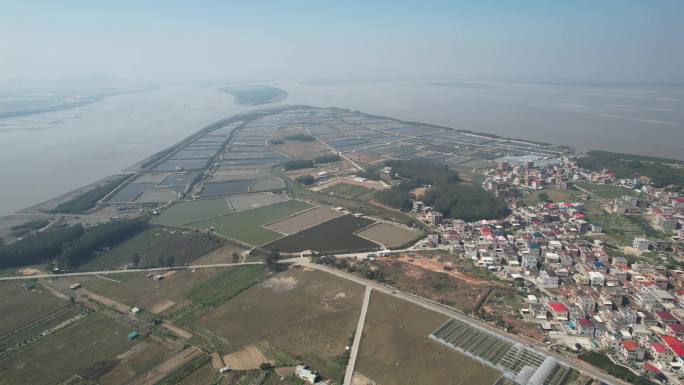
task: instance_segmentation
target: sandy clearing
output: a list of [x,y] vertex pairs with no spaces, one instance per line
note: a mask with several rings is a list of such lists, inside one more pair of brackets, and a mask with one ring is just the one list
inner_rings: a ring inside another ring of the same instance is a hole
[[43,272],[37,269],[33,268],[23,268],[19,270],[18,270],[21,275],[28,276],[34,275],[43,274]]
[[224,361],[223,360],[221,356],[218,352],[212,352],[211,357],[212,367],[216,370],[218,370],[224,367],[225,367]]
[[352,378],[351,383],[353,385],[377,385],[376,382],[358,372],[355,372]]
[[379,181],[367,180],[362,182],[354,179],[356,177],[346,176],[332,179],[321,184],[311,188],[312,191],[320,191],[334,186],[342,183],[360,186],[379,191],[386,190],[389,186],[383,182]]
[[282,277],[280,276],[275,276],[263,282],[262,285],[267,288],[271,289],[276,292],[281,292],[288,291],[294,289],[297,285],[299,281],[293,276]]
[[233,370],[250,370],[259,369],[259,366],[263,363],[275,364],[275,361],[266,357],[255,345],[251,345],[240,351],[226,355],[223,358],[226,366]]
[[175,305],[175,302],[167,299],[159,302],[150,307],[148,311],[154,314],[160,314],[174,305]]
[[445,268],[447,265],[438,261],[426,258],[416,257],[410,257],[406,255],[402,255],[398,257],[383,257],[382,259],[387,261],[398,260],[401,262],[428,270],[447,274],[453,277],[471,284],[478,285],[491,285],[494,283],[477,278],[466,274],[455,269],[448,271]]
[[88,299],[90,299],[101,304],[114,309],[122,313],[129,313],[131,308],[128,306],[117,301],[111,299],[107,297],[94,293],[86,289],[79,289],[80,293],[87,295]]
[[168,322],[164,321],[161,325],[168,330],[172,332],[182,338],[188,339],[192,338],[192,334]]

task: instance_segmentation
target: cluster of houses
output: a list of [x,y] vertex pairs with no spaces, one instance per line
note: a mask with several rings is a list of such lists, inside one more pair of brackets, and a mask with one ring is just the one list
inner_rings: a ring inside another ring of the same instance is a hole
[[652,187],[640,180],[617,180],[610,171],[594,173],[579,169],[570,159],[559,159],[536,165],[530,161],[512,165],[503,161],[490,173],[483,186],[507,197],[517,196],[514,190],[524,187],[536,189],[553,183],[557,188],[571,188],[572,182],[581,179],[639,189],[639,194],[616,198],[608,204],[607,210],[620,215],[638,215],[650,221],[653,227],[667,232],[669,239],[634,238],[632,246],[638,252],[663,252],[668,257],[638,258],[639,253],[627,254],[609,247],[591,236],[603,232],[602,225],[587,220],[584,206],[585,202],[539,203],[531,206],[513,205],[511,214],[506,219],[471,223],[458,220],[446,221],[435,211],[416,201],[413,208],[418,218],[432,225],[436,232],[429,241],[450,248],[455,254],[517,282],[518,289],[526,294],[526,300],[520,316],[540,326],[550,341],[581,349],[605,351],[614,361],[631,367],[640,374],[661,378],[684,378],[684,272],[664,265],[673,258],[677,259],[684,251],[681,244],[684,215],[684,197]]

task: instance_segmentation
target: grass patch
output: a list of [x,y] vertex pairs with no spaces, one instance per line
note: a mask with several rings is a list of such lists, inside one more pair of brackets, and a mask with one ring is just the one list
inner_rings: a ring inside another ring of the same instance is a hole
[[639,194],[633,190],[629,189],[618,186],[607,184],[599,184],[592,182],[587,181],[577,182],[576,186],[588,191],[597,197],[605,199],[613,199],[627,195],[634,196]]
[[201,222],[194,223],[189,227],[200,229],[207,229],[211,227],[215,228],[218,233],[232,239],[256,246],[259,246],[281,238],[282,234],[267,229],[261,226],[312,207],[307,203],[296,200],[291,200],[285,202],[279,203],[246,211],[231,214]]
[[646,385],[656,385],[656,383],[646,378],[637,375],[625,367],[613,363],[606,355],[595,352],[588,352],[579,356],[580,359],[593,365],[616,377],[627,381],[633,384]]
[[0,359],[0,382],[15,385],[28,384],[32,385],[46,383],[46,378],[51,383],[60,383],[75,374],[80,374],[90,370],[100,364],[114,359],[118,355],[128,350],[139,341],[132,342],[127,339],[128,329],[106,317],[98,314],[88,316],[82,321],[30,345],[18,352]]
[[[0,318],[0,336],[4,335],[18,328],[26,325],[38,319],[67,305],[67,301],[61,300],[54,296],[40,285],[36,286],[35,290],[29,290],[25,287],[20,286],[18,282],[6,281],[0,283],[0,307],[2,315]],[[31,307],[26,305],[31,303]]]
[[345,183],[339,183],[335,185],[322,190],[323,193],[330,194],[347,198],[357,198],[372,199],[372,197],[374,190],[361,186]]
[[177,203],[165,210],[157,217],[153,218],[152,223],[157,224],[171,226],[180,227],[186,224],[228,214],[234,211],[223,196],[219,198],[198,200],[187,202]]
[[501,373],[482,365],[428,338],[429,334],[446,320],[445,316],[391,296],[374,292],[372,295],[362,337],[358,360],[356,364],[356,371],[380,384],[409,385],[417,384],[428,385],[492,384]]

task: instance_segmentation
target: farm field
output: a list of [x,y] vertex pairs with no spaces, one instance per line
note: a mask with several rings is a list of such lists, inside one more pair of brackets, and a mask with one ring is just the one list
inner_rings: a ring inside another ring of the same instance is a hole
[[324,376],[337,379],[342,375],[344,369],[335,359],[343,353],[349,337],[355,329],[359,314],[363,296],[363,287],[354,283],[325,273],[297,268],[278,274],[243,292],[207,313],[196,322],[198,326],[208,329],[226,341],[225,352],[229,353],[237,351],[247,346],[265,342],[274,348],[300,360],[321,372]]
[[346,215],[342,212],[323,207],[314,207],[316,208],[299,213],[287,218],[268,224],[266,227],[272,230],[279,232],[283,234],[290,235],[338,217]]
[[[37,284],[34,290],[29,290],[25,287],[21,286],[22,282],[5,281],[0,283],[0,309],[2,309],[2,316],[0,316],[0,337],[43,316],[66,306],[68,301],[57,298],[41,285]],[[31,303],[31,307],[26,305]]]
[[357,232],[358,236],[365,238],[389,248],[398,248],[418,239],[423,235],[420,231],[397,226],[386,223],[377,223]]
[[267,178],[261,179],[256,180],[254,184],[248,189],[251,191],[265,191],[282,189],[285,187],[285,183],[281,179],[275,178]]
[[75,374],[79,374],[85,377],[92,376],[97,377],[97,365],[115,360],[116,356],[125,352],[141,341],[129,341],[127,337],[130,330],[102,315],[96,314],[91,314],[81,321],[30,345],[18,352],[7,356],[0,359],[0,384],[20,385],[24,384],[31,385],[45,383],[46,378],[55,383],[63,381]]
[[493,384],[499,373],[472,360],[429,339],[428,335],[436,328],[446,321],[446,317],[405,301],[400,300],[384,294],[373,292],[370,302],[357,362],[355,376],[360,374],[380,384],[409,385],[417,384],[426,385],[444,385]]
[[146,273],[129,273],[113,275],[107,277],[89,276],[69,278],[63,286],[77,282],[82,284],[83,288],[131,307],[137,306],[148,312],[155,314],[165,314],[179,310],[192,303],[184,294],[189,290],[200,283],[213,278],[221,273],[223,269],[199,269],[195,271],[178,271],[166,274],[164,280],[158,281],[147,277]]
[[282,195],[270,193],[250,193],[252,194],[237,195],[227,198],[229,203],[235,211],[242,211],[272,204],[283,202],[290,200],[290,198],[286,195]]
[[222,195],[226,195],[242,193],[248,192],[250,186],[256,181],[252,179],[253,180],[234,180],[222,182],[216,182],[206,183],[200,195],[203,197],[208,197]]
[[176,352],[168,347],[151,340],[147,339],[136,344],[128,351],[121,355],[116,365],[99,379],[99,383],[104,384],[118,384],[123,385],[132,384],[134,380],[143,376],[155,367],[172,357]]
[[221,241],[206,234],[199,234],[193,231],[154,226],[115,246],[110,250],[88,261],[81,266],[81,270],[92,270],[115,269],[131,264],[136,254],[140,259],[138,266],[142,267],[160,265],[159,260],[160,256],[166,260],[173,259],[174,265],[180,265],[191,262],[195,259],[221,246]]
[[213,198],[215,199],[198,200],[194,201],[177,203],[166,209],[157,217],[152,219],[152,223],[162,225],[180,227],[186,224],[230,213],[234,211],[228,202],[225,198]]
[[354,232],[364,228],[373,223],[372,219],[358,218],[352,215],[346,215],[331,220],[268,244],[267,247],[273,250],[277,250],[287,253],[293,253],[308,250],[313,250],[321,252],[331,252],[351,250],[364,250],[378,248],[377,244],[354,234]]
[[267,229],[261,226],[307,209],[312,206],[307,203],[296,200],[288,201],[237,213],[231,214],[197,223],[193,223],[190,227],[198,229],[207,229],[213,226],[218,233],[232,239],[256,246],[262,245],[273,241],[282,237],[282,234]]

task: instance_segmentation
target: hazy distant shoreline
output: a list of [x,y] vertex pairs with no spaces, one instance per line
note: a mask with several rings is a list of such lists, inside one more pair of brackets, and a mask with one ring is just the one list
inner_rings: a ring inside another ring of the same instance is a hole
[[[657,156],[684,160],[684,93],[679,89],[658,90],[602,89],[573,86],[571,91],[553,86],[497,84],[494,88],[467,85],[445,86],[413,82],[376,82],[335,85],[309,85],[281,83],[273,84],[288,93],[287,104],[345,108],[407,121],[413,121],[531,141],[571,146],[579,150],[599,149],[617,152]],[[236,104],[232,95],[209,87],[164,87],[155,90],[108,97],[99,102],[67,110],[3,119],[0,134],[0,163],[7,166],[0,169],[0,178],[5,186],[0,203],[0,215],[5,215],[50,199],[107,176],[115,174],[220,119],[259,107]],[[622,111],[615,116],[583,107],[591,104],[599,105],[608,110]],[[653,114],[673,123],[668,125],[640,121],[635,119],[650,120]],[[269,105],[284,105],[281,100]]]

